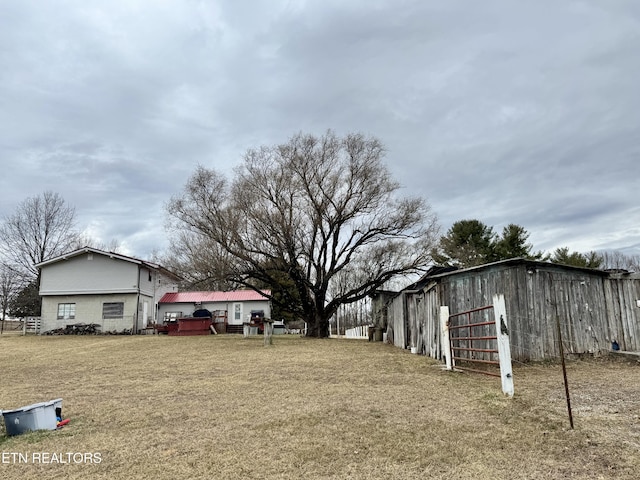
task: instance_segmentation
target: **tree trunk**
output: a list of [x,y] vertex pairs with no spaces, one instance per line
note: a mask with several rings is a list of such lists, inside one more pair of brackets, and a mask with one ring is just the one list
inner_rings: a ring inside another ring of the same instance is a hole
[[329,319],[324,317],[320,312],[316,312],[312,319],[308,321],[307,328],[307,337],[320,338],[328,338],[329,334]]

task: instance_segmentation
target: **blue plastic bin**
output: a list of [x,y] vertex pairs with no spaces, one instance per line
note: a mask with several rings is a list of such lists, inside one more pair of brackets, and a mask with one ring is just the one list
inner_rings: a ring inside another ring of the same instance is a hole
[[62,404],[62,398],[44,402],[38,403],[11,410],[2,410],[1,412],[4,419],[7,435],[18,435],[29,431],[42,430],[55,430],[57,427],[56,408],[61,408]]

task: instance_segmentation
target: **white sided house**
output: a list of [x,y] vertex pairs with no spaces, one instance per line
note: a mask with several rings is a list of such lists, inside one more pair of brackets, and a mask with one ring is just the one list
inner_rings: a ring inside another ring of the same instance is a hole
[[263,289],[262,293],[252,290],[236,290],[234,291],[214,291],[180,292],[166,293],[160,300],[158,304],[158,317],[159,323],[174,320],[181,317],[189,317],[197,310],[207,309],[214,315],[214,322],[224,322],[226,333],[242,333],[243,323],[248,322],[253,312],[262,312],[265,318],[271,318],[271,305],[268,297],[271,292]]
[[42,298],[41,325],[41,333],[77,323],[98,324],[102,332],[124,332],[139,333],[152,326],[156,321],[157,304],[161,297],[168,292],[177,291],[177,283],[181,278],[157,264],[111,252],[106,252],[88,246],[48,260],[36,265],[41,273],[39,291]]

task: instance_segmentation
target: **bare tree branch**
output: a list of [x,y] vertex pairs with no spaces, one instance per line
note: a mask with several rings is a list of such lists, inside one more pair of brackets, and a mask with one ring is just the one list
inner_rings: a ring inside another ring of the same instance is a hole
[[28,198],[21,203],[13,214],[6,217],[0,227],[0,255],[25,273],[36,279],[38,275],[36,264],[71,250],[77,245],[78,234],[75,230],[75,209],[67,204],[59,194],[48,191],[41,195]]

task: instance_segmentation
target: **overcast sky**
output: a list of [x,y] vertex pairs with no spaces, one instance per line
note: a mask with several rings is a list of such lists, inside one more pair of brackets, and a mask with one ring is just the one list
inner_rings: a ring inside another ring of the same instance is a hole
[[0,0],[0,217],[13,213],[19,202],[48,190],[58,193],[77,210],[78,226],[101,242],[119,241],[122,253],[142,258],[167,247],[164,204],[181,189],[198,164],[230,172],[248,148],[285,142],[296,132],[321,134],[330,128],[338,133],[359,132],[378,137],[387,147],[386,163],[406,194],[425,196],[439,217],[444,233],[456,220],[477,218],[499,231],[510,222],[529,230],[535,249],[548,251],[564,245],[578,251],[617,249],[640,255],[640,2],[636,0],[361,0],[314,1],[78,0]]

